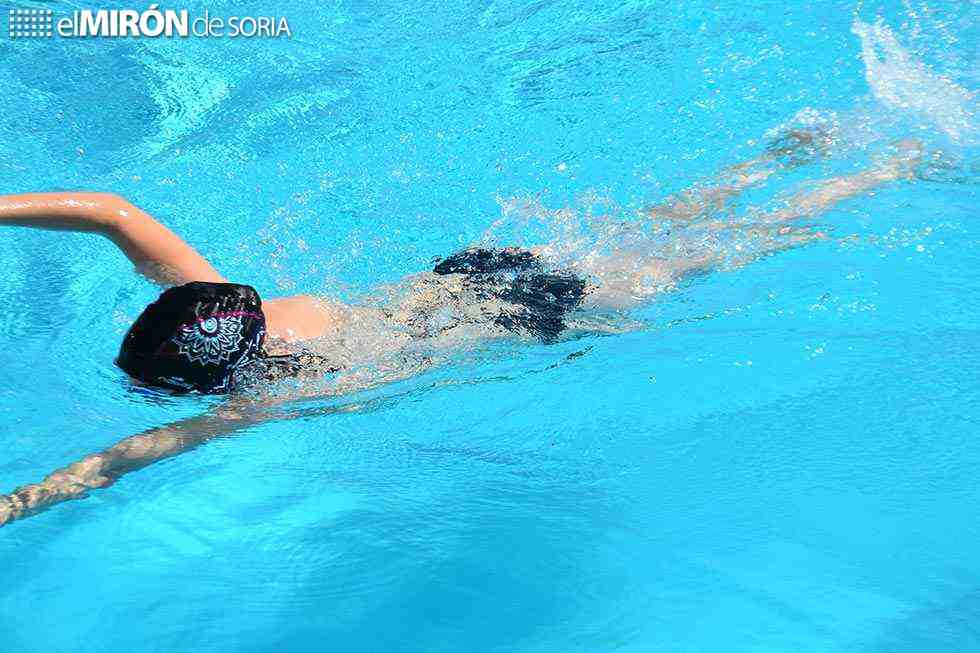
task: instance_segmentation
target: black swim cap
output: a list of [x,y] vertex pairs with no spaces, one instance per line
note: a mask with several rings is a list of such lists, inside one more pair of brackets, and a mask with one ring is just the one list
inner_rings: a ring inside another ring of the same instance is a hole
[[260,356],[266,331],[259,294],[251,286],[225,283],[194,282],[168,289],[139,316],[123,340],[116,364],[136,380],[174,390],[214,393],[228,392],[234,384],[234,372]]

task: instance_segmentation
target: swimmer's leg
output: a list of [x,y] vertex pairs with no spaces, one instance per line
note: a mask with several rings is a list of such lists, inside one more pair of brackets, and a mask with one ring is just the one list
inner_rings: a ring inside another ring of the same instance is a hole
[[630,252],[621,252],[614,256],[595,257],[572,266],[572,270],[596,282],[590,286],[581,307],[587,310],[626,310],[639,304],[656,294],[667,291],[674,280],[672,275],[669,261],[660,257]]
[[[649,300],[655,295],[671,290],[676,283],[687,276],[716,269],[740,267],[769,254],[802,246],[817,240],[828,240],[824,232],[792,227],[781,223],[818,215],[841,201],[869,191],[890,182],[911,177],[914,167],[921,158],[921,145],[916,141],[906,141],[896,144],[898,153],[880,164],[854,175],[826,180],[813,190],[793,196],[786,207],[768,212],[755,212],[753,223],[742,223],[719,220],[699,223],[701,230],[689,244],[687,251],[675,257],[653,256],[649,254],[621,252],[614,257],[590,258],[579,265],[584,273],[598,279],[600,283],[590,296],[589,303],[596,308],[622,310]],[[740,237],[748,237],[744,255],[738,250],[732,252],[712,244],[712,232],[730,231],[738,231]]]
[[790,199],[786,207],[758,215],[758,220],[766,222],[785,222],[814,216],[829,209],[841,201],[870,191],[889,182],[913,178],[915,168],[921,160],[923,152],[921,142],[911,139],[895,143],[896,154],[877,165],[856,174],[829,179],[819,183],[814,189],[796,195]]
[[678,281],[688,276],[723,269],[732,269],[739,268],[771,254],[804,246],[814,242],[832,239],[825,231],[799,227],[761,223],[762,224],[739,225],[739,236],[744,240],[743,247],[726,250],[713,250],[699,256],[682,258],[665,262],[673,279]]
[[871,191],[879,186],[902,179],[910,179],[922,156],[922,144],[914,139],[895,143],[896,154],[868,169],[853,175],[829,179],[819,183],[816,188],[793,196],[785,207],[767,212],[752,210],[754,221],[750,223],[718,220],[698,223],[703,230],[710,232],[737,231],[740,235],[749,237],[749,254],[745,256],[730,256],[711,251],[701,256],[680,258],[669,262],[670,269],[678,276],[705,271],[723,265],[728,268],[739,267],[766,255],[798,247],[817,240],[826,240],[830,237],[823,232],[804,228],[791,228],[784,224],[798,219],[814,217],[830,209],[841,201]]
[[729,201],[746,189],[761,183],[774,174],[779,169],[763,154],[751,160],[726,168],[708,183],[695,185],[667,198],[659,204],[644,208],[642,213],[655,220],[665,220],[673,222],[689,222],[711,213],[724,210]]
[[643,209],[643,213],[651,218],[676,222],[692,221],[715,212],[724,210],[728,201],[747,189],[762,183],[781,169],[797,166],[810,161],[829,144],[829,137],[822,131],[793,130],[771,142],[764,153],[752,159],[726,168],[707,184],[696,185],[668,198],[663,203]]

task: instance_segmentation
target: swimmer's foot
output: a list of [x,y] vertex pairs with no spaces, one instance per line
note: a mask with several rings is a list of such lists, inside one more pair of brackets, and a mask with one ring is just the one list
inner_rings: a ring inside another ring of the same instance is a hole
[[816,127],[807,129],[791,129],[769,141],[766,147],[764,157],[779,162],[783,167],[791,168],[810,163],[816,160],[828,152],[833,141],[829,133],[821,128]]
[[769,141],[763,153],[755,158],[729,167],[725,171],[730,177],[731,187],[740,191],[763,182],[780,170],[797,167],[814,161],[828,152],[832,141],[828,133],[821,128],[814,127],[805,129],[792,129]]
[[894,153],[874,168],[874,176],[881,181],[908,180],[916,178],[924,156],[924,148],[922,142],[916,139],[905,139],[893,143],[891,148]]
[[916,172],[916,177],[924,181],[950,183],[960,183],[969,182],[970,178],[969,174],[965,172],[955,159],[941,149],[930,152]]
[[917,180],[938,183],[948,183],[971,184],[980,180],[980,165],[964,165],[964,161],[941,149],[926,150],[918,139],[906,139],[892,144],[894,155],[885,162],[887,166],[895,171],[895,179]]

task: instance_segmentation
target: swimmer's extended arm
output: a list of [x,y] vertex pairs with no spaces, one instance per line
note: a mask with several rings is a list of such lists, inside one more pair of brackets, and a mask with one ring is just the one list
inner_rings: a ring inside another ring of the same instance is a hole
[[23,226],[43,229],[95,233],[109,238],[125,253],[141,273],[161,284],[180,284],[192,281],[222,282],[226,281],[203,257],[182,239],[148,214],[118,195],[107,193],[56,192],[0,196],[0,226]]
[[[366,405],[359,401],[351,404],[318,406],[319,400],[411,376],[419,370],[404,370],[367,383],[356,375],[340,382],[330,391],[315,391],[292,398],[290,408],[282,406],[283,398],[262,401],[232,400],[205,414],[181,420],[128,437],[102,452],[92,454],[50,474],[38,483],[23,486],[6,495],[0,495],[0,527],[13,521],[34,515],[60,503],[85,497],[90,490],[107,487],[126,474],[149,466],[158,461],[179,455],[218,437],[233,435],[250,427],[270,422],[292,420],[362,410]],[[315,402],[313,406],[302,407],[305,401]],[[426,361],[421,363],[423,369],[432,363]]]
[[156,462],[188,451],[213,438],[232,434],[253,425],[279,418],[281,414],[259,404],[244,402],[240,405],[229,404],[202,415],[182,420],[129,437],[102,452],[90,455],[50,474],[41,482],[21,487],[6,495],[0,495],[0,527],[14,520],[33,515],[59,503],[74,499],[84,498],[89,490],[106,487],[125,474],[148,466]]

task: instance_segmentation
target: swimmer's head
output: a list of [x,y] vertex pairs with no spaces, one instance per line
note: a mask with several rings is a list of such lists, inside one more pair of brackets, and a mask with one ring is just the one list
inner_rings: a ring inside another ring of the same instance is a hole
[[262,347],[266,333],[265,320],[258,293],[250,286],[226,283],[194,282],[168,289],[139,316],[123,340],[116,364],[128,374],[142,383],[179,391],[194,391],[211,394],[229,392],[235,384],[235,373],[262,355]]

